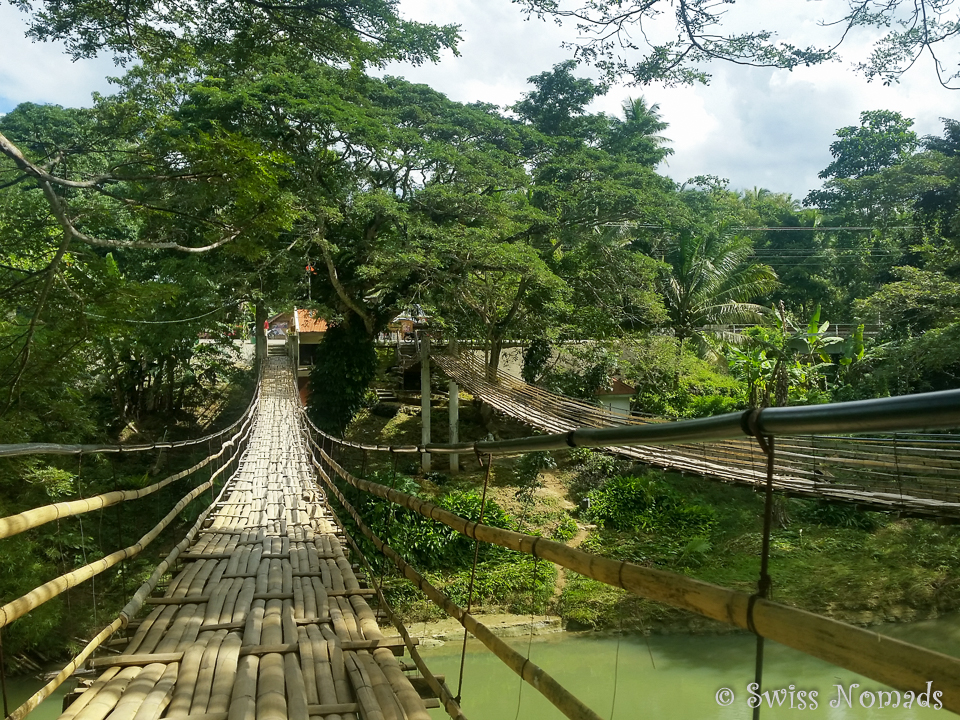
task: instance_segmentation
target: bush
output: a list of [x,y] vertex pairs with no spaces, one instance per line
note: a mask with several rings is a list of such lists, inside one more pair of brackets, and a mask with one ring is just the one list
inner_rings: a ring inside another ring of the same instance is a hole
[[556,468],[556,463],[550,452],[543,451],[528,453],[521,455],[514,466],[513,473],[515,484],[520,486],[537,485],[538,477],[541,471]]
[[[396,510],[389,531],[389,544],[416,567],[431,570],[457,570],[468,566],[473,562],[474,544],[473,540],[440,523],[407,510]],[[473,522],[479,522],[482,497],[475,491],[456,490],[433,501],[440,507]],[[483,524],[503,528],[512,527],[512,519],[496,502],[487,498]],[[479,556],[481,561],[496,559],[506,551],[497,546],[481,543]],[[382,524],[382,513],[375,522]]]
[[351,324],[342,323],[329,328],[314,355],[314,365],[310,375],[311,394],[308,405],[308,415],[324,431],[341,436],[352,418],[362,407],[369,407],[369,385],[379,368],[375,347],[359,322]]
[[637,388],[636,407],[647,413],[670,418],[703,417],[743,409],[747,406],[746,388],[745,384],[684,348],[682,353],[678,352],[676,338],[652,335],[633,345],[621,364],[625,367],[625,380]]
[[661,482],[649,478],[630,476],[616,476],[601,488],[588,493],[589,506],[587,512],[589,518],[602,528],[614,530],[653,533],[659,536],[670,537],[687,542],[695,538],[709,538],[717,524],[716,515],[712,508],[689,503],[681,496]]
[[565,542],[574,538],[579,530],[577,523],[568,514],[563,513],[552,533],[552,539],[561,542]]
[[[537,561],[532,556],[512,552],[499,561],[479,563],[474,583],[473,605],[494,605],[502,607],[513,613],[545,613],[555,585],[556,569],[550,562]],[[450,578],[443,588],[445,593],[457,604],[465,606],[468,600],[471,572],[469,568]]]
[[869,532],[878,527],[877,514],[864,511],[855,506],[821,500],[815,501],[799,501],[803,502],[796,516],[799,521],[815,524],[822,527],[831,527],[862,530]]
[[614,456],[583,448],[571,450],[571,457],[577,465],[574,476],[569,485],[570,492],[575,501],[580,502],[592,491],[600,488],[612,477],[627,471],[630,464]]

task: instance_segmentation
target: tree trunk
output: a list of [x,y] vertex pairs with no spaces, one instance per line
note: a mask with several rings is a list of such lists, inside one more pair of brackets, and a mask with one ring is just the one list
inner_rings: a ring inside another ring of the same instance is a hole
[[176,363],[175,356],[171,355],[166,360],[166,364],[167,378],[165,386],[165,402],[166,410],[169,412],[179,408],[174,407],[175,373]]
[[255,303],[255,317],[256,359],[259,364],[263,362],[267,355],[267,340],[266,331],[264,326],[268,318],[267,311],[261,300]]
[[503,338],[490,339],[489,355],[486,367],[485,376],[486,381],[493,384],[497,383],[497,379],[500,360],[504,342]]

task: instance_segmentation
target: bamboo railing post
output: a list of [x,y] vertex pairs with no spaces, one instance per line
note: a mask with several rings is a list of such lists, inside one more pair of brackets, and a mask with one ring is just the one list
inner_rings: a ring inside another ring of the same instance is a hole
[[[430,335],[426,332],[419,333],[421,349],[421,440],[423,447],[431,443],[431,379],[430,375],[431,345]],[[424,451],[421,455],[421,467],[424,472],[429,472],[431,468],[431,454]]]

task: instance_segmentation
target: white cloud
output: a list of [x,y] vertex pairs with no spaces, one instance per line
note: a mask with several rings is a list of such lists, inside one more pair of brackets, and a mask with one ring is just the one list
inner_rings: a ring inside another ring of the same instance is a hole
[[108,92],[110,87],[105,77],[120,74],[110,58],[102,58],[72,62],[64,52],[61,43],[35,43],[25,37],[27,26],[22,12],[5,3],[0,6],[0,111],[8,111],[21,102],[52,103],[68,106],[88,106],[91,102],[91,93],[95,91]]
[[[940,134],[940,117],[960,117],[960,94],[944,90],[937,83],[930,66],[919,63],[899,85],[887,87],[854,74],[849,60],[791,72],[715,63],[709,69],[713,75],[712,85],[680,88],[614,86],[606,97],[596,100],[592,110],[618,114],[623,98],[643,94],[649,101],[659,103],[662,116],[671,126],[664,134],[672,140],[675,153],[660,170],[679,182],[695,175],[707,173],[729,178],[736,189],[760,186],[802,197],[820,183],[816,174],[830,162],[829,147],[837,128],[858,123],[860,111],[882,108],[898,111],[916,120],[915,128],[919,134]],[[457,101],[481,100],[507,106],[529,89],[524,80],[571,56],[559,46],[565,40],[575,40],[576,29],[534,20],[522,22],[518,6],[506,1],[466,0],[453,4],[432,0],[403,0],[401,12],[414,19],[463,24],[462,58],[448,58],[436,66],[417,68],[395,65],[388,72],[430,84]],[[817,21],[833,19],[837,4],[740,0],[728,17],[729,27],[746,28],[748,23],[779,30],[781,37],[800,45],[830,43],[836,39],[837,29],[824,29]],[[863,31],[852,35],[842,48],[847,58],[863,57],[876,33]]]
[[[929,64],[919,63],[897,87],[869,84],[851,71],[849,61],[791,72],[741,67],[720,63],[712,65],[713,82],[709,87],[677,88],[617,86],[594,103],[593,110],[618,114],[624,97],[642,95],[659,104],[676,152],[660,170],[680,182],[692,176],[707,173],[729,178],[735,188],[762,186],[801,198],[820,182],[815,175],[830,162],[829,145],[837,128],[857,123],[860,111],[880,108],[895,110],[915,119],[919,134],[940,134],[940,116],[960,118],[960,95],[940,88]],[[484,101],[503,106],[515,103],[528,88],[526,79],[571,56],[560,43],[576,39],[576,28],[533,19],[525,22],[519,6],[507,0],[401,0],[401,12],[412,19],[462,24],[461,57],[446,54],[440,64],[416,67],[393,63],[384,72],[429,84],[459,102]],[[25,24],[19,11],[4,3],[0,10],[0,113],[23,101],[53,102],[65,105],[88,105],[91,91],[110,91],[104,76],[120,73],[108,58],[72,63],[58,44],[34,44],[24,38]],[[729,23],[746,28],[748,22],[779,29],[783,37],[803,46],[837,33],[816,25],[840,4],[823,2],[741,0],[730,8]],[[845,54],[862,57],[873,35],[861,32],[844,47]]]

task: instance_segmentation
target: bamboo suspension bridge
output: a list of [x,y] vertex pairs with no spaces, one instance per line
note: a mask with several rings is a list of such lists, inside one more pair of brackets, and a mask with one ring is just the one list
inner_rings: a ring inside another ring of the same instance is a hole
[[[417,642],[391,612],[370,564],[335,513],[346,512],[356,528],[398,571],[569,718],[600,718],[540,668],[500,639],[467,610],[456,605],[380,538],[350,504],[345,488],[423,515],[472,539],[522,552],[626,591],[756,633],[758,647],[757,682],[762,684],[762,644],[768,638],[904,691],[940,690],[944,707],[960,714],[960,659],[771,601],[768,568],[773,489],[807,493],[788,483],[805,477],[779,457],[781,442],[789,459],[804,455],[785,436],[899,432],[960,427],[960,391],[811,408],[775,408],[688,422],[572,428],[550,398],[521,400],[522,386],[503,390],[482,386],[456,361],[441,361],[445,370],[504,412],[525,412],[531,424],[552,433],[514,440],[387,447],[344,442],[314,428],[299,403],[287,357],[266,357],[256,397],[243,417],[224,431],[191,442],[135,446],[0,445],[0,456],[137,452],[159,448],[211,445],[211,455],[192,467],[145,488],[53,504],[0,519],[0,540],[54,521],[146,497],[178,481],[193,477],[193,486],[160,522],[135,544],[65,574],[0,607],[0,630],[65,591],[144,551],[188,504],[209,496],[209,505],[118,615],[44,688],[6,717],[20,720],[84,664],[97,670],[97,679],[64,709],[63,718],[89,720],[267,720],[319,718],[337,720],[423,720],[435,706],[457,719],[465,717],[442,676],[433,676],[417,650]],[[471,522],[423,500],[353,475],[343,464],[344,447],[416,455],[474,453],[490,468],[496,456],[580,446],[638,450],[649,462],[657,452],[703,464],[688,468],[698,473],[728,464],[727,480],[737,473],[765,490],[765,529],[758,592],[748,595],[689,577],[594,555],[544,538]],[[921,454],[926,445],[913,437],[898,473],[913,472],[909,510],[955,518],[957,484],[953,451]],[[747,466],[729,461],[752,446],[759,460]],[[116,634],[120,654],[93,656]],[[394,624],[399,637],[386,637],[378,622],[385,617]],[[696,443],[710,443],[707,454],[689,454]],[[949,440],[931,440],[930,449],[942,450]],[[826,498],[835,484],[817,482]]]
[[[868,508],[916,516],[960,518],[960,436],[911,433],[878,437],[833,437],[824,435],[786,436],[778,437],[773,484],[777,491],[800,497],[815,498],[857,504]],[[439,355],[434,359],[461,387],[504,414],[547,433],[567,433],[581,427],[609,428],[651,426],[655,421],[606,411],[600,407],[547,392],[499,371],[496,384],[485,381],[483,364],[476,358]],[[760,486],[766,482],[765,458],[754,440],[734,440],[675,443],[668,448],[639,444],[606,447],[611,452],[648,465],[733,483]]]

